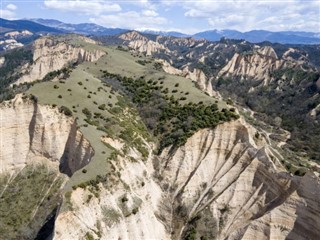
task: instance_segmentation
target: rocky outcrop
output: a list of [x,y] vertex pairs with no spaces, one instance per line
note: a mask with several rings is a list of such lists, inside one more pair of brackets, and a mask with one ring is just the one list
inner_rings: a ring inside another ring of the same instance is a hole
[[264,47],[253,53],[243,54],[235,53],[231,60],[227,64],[226,66],[222,68],[218,74],[218,78],[221,77],[239,76],[241,79],[248,78],[259,80],[264,80],[264,84],[267,84],[272,78],[271,73],[281,68],[288,66],[288,62],[278,59],[276,54],[274,50],[270,47]]
[[149,39],[145,37],[139,33],[135,31],[130,31],[120,35],[119,38],[127,41],[132,41],[139,40],[147,42],[148,40]]
[[0,57],[0,67],[2,67],[4,65],[5,61],[5,57]]
[[23,168],[27,164],[31,162],[39,156],[53,162],[58,166],[62,172],[70,176],[71,174],[89,163],[94,153],[93,149],[90,144],[83,136],[81,132],[77,130],[77,125],[73,118],[66,116],[57,109],[49,106],[40,106],[35,100],[31,100],[18,94],[13,100],[0,104],[1,124],[0,126],[1,138],[0,159],[1,163],[0,173],[9,173],[15,170]]
[[211,81],[208,79],[202,70],[195,68],[194,67],[193,71],[189,70],[189,67],[187,67],[183,69],[183,72],[186,74],[185,77],[190,79],[196,82],[198,87],[205,92],[209,94],[209,96],[212,96],[219,97],[219,94],[213,90]]
[[35,35],[33,33],[27,30],[24,30],[20,32],[19,31],[15,31],[9,32],[4,34],[5,37],[9,37],[13,38],[22,37]]
[[[50,72],[54,71],[59,70],[71,63],[79,63],[85,61],[93,62],[98,60],[101,57],[106,54],[104,51],[98,50],[88,50],[84,48],[74,45],[65,41],[60,41],[57,39],[49,37],[43,37],[43,38],[36,40],[33,45],[34,50],[33,57],[33,64],[24,66],[22,70],[23,76],[14,84],[20,84],[26,82],[32,82],[38,80],[40,80],[44,77]],[[87,39],[83,37],[79,37],[79,40],[84,41],[91,44],[93,40]]]
[[209,239],[258,239],[313,239],[320,234],[318,227],[320,223],[319,215],[320,211],[318,201],[320,190],[320,178],[312,172],[302,177],[292,176],[286,172],[263,139],[258,140],[251,136],[257,131],[241,120],[222,124],[215,129],[203,129],[194,134],[185,145],[175,150],[169,148],[164,150],[160,156],[150,155],[146,163],[137,159],[133,162],[120,155],[112,164],[114,175],[107,180],[109,184],[99,183],[100,196],[87,201],[90,190],[78,189],[72,193],[71,201],[75,210],[62,212],[58,215],[55,226],[54,239],[78,239],[89,235],[103,239],[168,239],[184,239],[191,234]]
[[[184,205],[185,210],[182,214],[182,220],[174,216],[167,214],[167,218],[176,223],[174,228],[178,230],[175,237],[181,238],[188,233],[187,223],[195,221],[192,227],[201,233],[201,226],[206,225],[201,219],[205,218],[211,223],[213,227],[206,237],[210,239],[214,237],[218,239],[252,239],[258,236],[259,239],[283,239],[294,232],[299,234],[294,237],[304,238],[309,233],[299,227],[297,211],[305,201],[316,202],[317,196],[313,193],[319,191],[319,177],[313,174],[301,178],[289,176],[277,162],[271,160],[269,148],[263,145],[259,147],[255,144],[248,128],[239,122],[222,124],[215,131],[209,130],[203,130],[194,135],[185,146],[169,157],[164,156],[163,168],[159,175],[166,176],[164,182],[174,187],[175,191],[169,198],[173,200],[173,210]],[[313,191],[309,188],[309,193],[299,194],[303,188],[302,183],[309,177],[314,179]],[[304,208],[303,216],[308,215],[310,219],[315,219],[320,210],[312,206]],[[314,232],[309,234],[307,238],[313,239],[314,234],[320,234]],[[319,218],[312,226],[319,224]],[[197,216],[202,218],[196,220]]]
[[163,45],[156,41],[152,41],[135,31],[131,31],[123,34],[118,37],[121,39],[127,41],[127,46],[137,52],[142,53],[147,55],[145,56],[150,56],[154,53],[157,53],[163,51],[169,51]]
[[158,61],[162,63],[162,67],[164,71],[170,74],[181,76],[192,80],[196,82],[198,87],[203,91],[207,93],[211,96],[220,97],[218,93],[217,92],[213,90],[211,82],[206,76],[202,70],[195,68],[192,70],[189,69],[189,66],[183,67],[182,70],[173,67],[171,64],[164,60],[160,60]]
[[270,58],[278,59],[278,57],[275,51],[272,47],[268,46],[264,46],[266,47],[263,47],[257,51],[257,52],[263,56],[272,57]]

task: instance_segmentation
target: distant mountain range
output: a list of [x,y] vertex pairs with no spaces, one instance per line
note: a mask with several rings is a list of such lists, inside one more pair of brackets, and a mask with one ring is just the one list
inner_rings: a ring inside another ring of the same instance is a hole
[[254,30],[247,32],[241,32],[234,30],[213,30],[211,31],[206,31],[198,33],[192,36],[196,38],[204,38],[211,41],[218,41],[223,37],[233,39],[243,39],[253,43],[268,41],[273,43],[292,44],[320,44],[320,33],[306,32],[283,31],[281,32],[273,32],[262,30]]
[[44,19],[38,18],[40,19],[31,19],[29,20],[39,24],[61,30],[62,31],[70,32],[87,35],[93,35],[97,36],[108,35],[115,35],[123,33],[129,30],[128,29],[112,28],[106,28],[96,24],[92,23],[85,23],[75,24],[65,23],[57,20],[51,19]]
[[52,27],[41,24],[28,20],[8,20],[1,18],[0,19],[0,33],[3,33],[8,32],[13,30],[16,31],[20,31],[27,30],[34,33],[62,33],[64,32],[56,28],[52,28]]
[[[213,30],[201,32],[191,35],[179,32],[171,31],[167,32],[163,31],[143,30],[142,33],[165,36],[184,37],[193,37],[197,39],[203,38],[212,41],[218,41],[222,38],[237,39],[243,39],[250,42],[255,43],[267,41],[274,43],[291,44],[320,44],[320,33],[308,32],[283,31],[279,32],[274,32],[262,30],[254,30],[246,32],[242,32],[234,30]],[[117,35],[131,30],[128,29],[114,28],[108,28],[92,23],[71,24],[52,19],[40,19],[18,20],[11,21],[9,20],[1,19],[0,33],[7,32],[11,30],[28,30],[34,33],[75,33],[87,35],[101,36],[106,35]]]

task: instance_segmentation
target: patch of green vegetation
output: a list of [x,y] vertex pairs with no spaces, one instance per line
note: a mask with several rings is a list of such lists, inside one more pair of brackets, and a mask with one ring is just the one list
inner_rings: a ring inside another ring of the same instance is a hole
[[65,202],[64,202],[66,207],[67,207],[68,210],[73,210],[73,206],[71,201],[71,197],[72,193],[73,192],[69,191],[65,193]]
[[191,228],[187,233],[186,238],[184,239],[189,240],[196,240],[197,238],[197,233],[195,228]]
[[[147,81],[142,77],[136,80],[118,75],[109,73],[104,70],[104,78],[113,78],[113,84],[117,80],[124,88],[118,85],[118,89],[124,91],[132,100],[136,105],[139,110],[140,115],[148,128],[152,131],[154,135],[160,138],[160,145],[159,149],[160,153],[165,147],[172,145],[177,147],[185,143],[187,139],[200,129],[205,128],[214,128],[220,123],[239,118],[239,117],[234,110],[225,108],[219,111],[218,105],[214,103],[211,105],[204,105],[202,101],[197,104],[189,102],[188,104],[181,103],[172,96],[170,98],[166,97],[161,93],[159,88],[151,80]],[[128,142],[133,142],[133,131],[128,128],[119,136]],[[178,87],[179,83],[174,85]],[[179,100],[184,101],[185,99]]]
[[[106,92],[110,92],[110,87],[106,86],[99,80],[93,77],[90,73],[80,70],[83,66],[80,64],[71,72],[70,77],[65,80],[65,83],[55,82],[45,82],[37,83],[29,89],[28,93],[30,93],[37,97],[39,103],[42,104],[55,105],[64,110],[69,109],[73,109],[72,115],[77,119],[77,123],[85,138],[89,140],[95,151],[95,155],[91,161],[86,167],[87,173],[83,174],[81,171],[74,173],[67,185],[64,191],[70,191],[73,185],[77,185],[85,181],[95,180],[97,175],[105,176],[109,169],[107,160],[112,151],[112,150],[102,143],[101,138],[106,132],[110,133],[120,131],[120,128],[107,108],[103,110],[98,106],[105,104],[106,106],[110,103],[114,105],[117,101],[116,97],[111,99],[106,97]],[[88,92],[97,93],[91,95],[91,99],[87,99]],[[54,85],[60,86],[58,89],[52,90]],[[72,88],[72,95],[70,95],[70,91],[67,90]],[[79,81],[83,83],[82,87],[78,83]],[[57,98],[58,95],[64,96],[61,98]],[[100,88],[100,92],[96,90]],[[93,104],[93,101],[98,104]],[[70,113],[68,110],[66,114]]]
[[59,108],[59,112],[62,113],[63,113],[67,116],[72,116],[72,112],[69,108],[65,106],[62,106]]
[[6,177],[1,177],[1,186],[6,186],[6,189],[1,193],[0,200],[0,239],[24,239],[27,235],[30,239],[34,239],[38,231],[39,231],[46,219],[57,206],[59,201],[60,188],[63,182],[63,178],[57,175],[57,172],[44,165],[27,165],[10,180]]
[[103,220],[107,226],[111,227],[114,224],[119,223],[122,217],[120,212],[119,212],[115,209],[111,207],[105,207],[107,206],[103,207],[102,208]]
[[142,203],[142,201],[141,199],[137,197],[133,197],[132,199],[132,203],[129,208],[128,201],[129,200],[128,197],[125,195],[123,195],[123,196],[119,198],[118,205],[122,212],[125,217],[128,217],[132,214],[137,214]]
[[87,232],[85,236],[85,240],[95,240],[94,236],[89,232]]
[[23,65],[27,63],[32,63],[33,61],[33,55],[31,50],[29,50],[21,48],[22,49],[14,49],[5,53],[6,54],[2,55],[3,58],[4,56],[5,60],[4,66],[0,67],[0,92],[1,92],[22,75],[20,75],[15,73],[15,70]]
[[[257,120],[265,123],[273,127],[280,127],[290,132],[291,136],[284,147],[293,152],[301,158],[308,156],[310,160],[318,161],[320,158],[320,154],[318,150],[318,143],[320,140],[320,128],[317,126],[316,121],[312,121],[309,116],[310,111],[320,104],[320,100],[319,89],[316,83],[320,76],[319,72],[315,71],[304,71],[299,67],[294,68],[284,68],[273,72],[269,75],[274,79],[266,86],[260,81],[253,79],[248,79],[241,81],[237,78],[233,79],[229,78],[221,78],[215,84],[216,89],[226,98],[231,98],[239,104],[248,107],[256,112],[255,117]],[[319,113],[315,118],[319,122]],[[253,86],[255,91],[249,91]]]
[[[70,67],[65,67],[60,70],[56,70],[48,73],[42,80],[43,81],[50,81],[57,77],[59,77],[59,79],[65,79],[69,77],[71,72],[72,72],[72,68]],[[56,89],[59,87],[56,85],[54,85],[54,88]],[[65,82],[61,82],[59,83],[63,83]]]

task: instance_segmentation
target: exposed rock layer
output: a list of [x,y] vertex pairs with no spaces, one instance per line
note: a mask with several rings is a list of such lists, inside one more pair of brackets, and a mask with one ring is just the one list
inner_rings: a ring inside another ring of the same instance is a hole
[[76,123],[73,118],[66,116],[59,112],[57,108],[53,108],[49,106],[42,106],[28,99],[23,99],[21,95],[17,95],[12,101],[1,103],[0,107],[1,125],[0,124],[1,142],[0,154],[1,166],[0,173],[9,172],[23,167],[38,156],[43,157],[60,165],[61,170],[65,173],[69,175],[86,165],[91,159],[94,153],[93,149],[90,144],[77,129]]
[[196,82],[199,88],[200,89],[205,92],[211,96],[219,97],[219,94],[213,90],[211,82],[205,75],[203,71],[199,69],[195,68],[191,71],[188,66],[184,67],[182,70],[175,68],[168,63],[167,61],[163,60],[158,60],[163,64],[162,66],[163,70],[168,73],[171,74],[185,77],[186,78],[190,79]]
[[[29,65],[26,65],[22,71],[24,75],[15,83],[20,84],[26,82],[30,82],[40,80],[44,77],[50,72],[62,69],[62,68],[71,63],[87,61],[92,62],[98,60],[101,56],[105,55],[105,52],[99,50],[95,50],[89,51],[84,48],[72,45],[64,42],[60,42],[49,37],[44,37],[35,41],[33,45],[34,50],[33,57],[33,64]],[[80,38],[87,42],[92,43],[92,40],[87,40],[84,38]]]
[[218,74],[218,77],[225,76],[238,76],[252,78],[256,80],[264,80],[264,84],[272,78],[271,73],[279,69],[287,66],[288,64],[287,62],[277,58],[275,51],[270,47],[263,47],[263,48],[254,53],[243,54],[235,53],[231,60],[227,64],[226,66],[222,68]]
[[146,163],[141,161],[131,162],[121,156],[116,160],[114,172],[119,171],[117,182],[115,177],[107,181],[114,181],[112,188],[106,188],[104,184],[99,184],[101,193],[99,198],[94,198],[86,202],[91,191],[79,189],[73,192],[71,200],[75,210],[60,213],[56,221],[54,239],[79,239],[89,234],[95,237],[101,236],[101,239],[151,239],[155,237],[159,239],[178,239],[185,238],[190,232],[195,231],[197,238],[203,237],[221,239],[283,239],[287,237],[291,239],[313,238],[319,236],[320,210],[318,201],[320,189],[319,177],[312,173],[308,174],[303,177],[294,177],[285,172],[275,156],[274,157],[263,139],[256,140],[252,137],[256,130],[250,127],[241,120],[219,125],[215,130],[207,129],[199,131],[190,138],[185,145],[174,151],[168,149],[164,150],[160,157],[150,155]]

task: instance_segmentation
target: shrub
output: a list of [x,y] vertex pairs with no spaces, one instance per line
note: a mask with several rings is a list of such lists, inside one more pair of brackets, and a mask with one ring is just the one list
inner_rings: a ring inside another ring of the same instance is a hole
[[72,112],[69,108],[65,106],[62,106],[59,108],[59,112],[62,113],[63,113],[67,116],[72,116]]
[[82,111],[82,113],[84,113],[89,120],[92,116],[92,113],[86,108],[85,107]]
[[87,171],[88,170],[84,169],[83,168],[82,173],[87,173]]
[[134,208],[132,211],[133,214],[135,215],[138,211],[139,209],[138,208]]
[[103,110],[105,110],[106,105],[104,104],[102,104],[98,106],[98,109]]
[[62,97],[62,95],[57,95],[59,96],[57,97],[61,99]]

